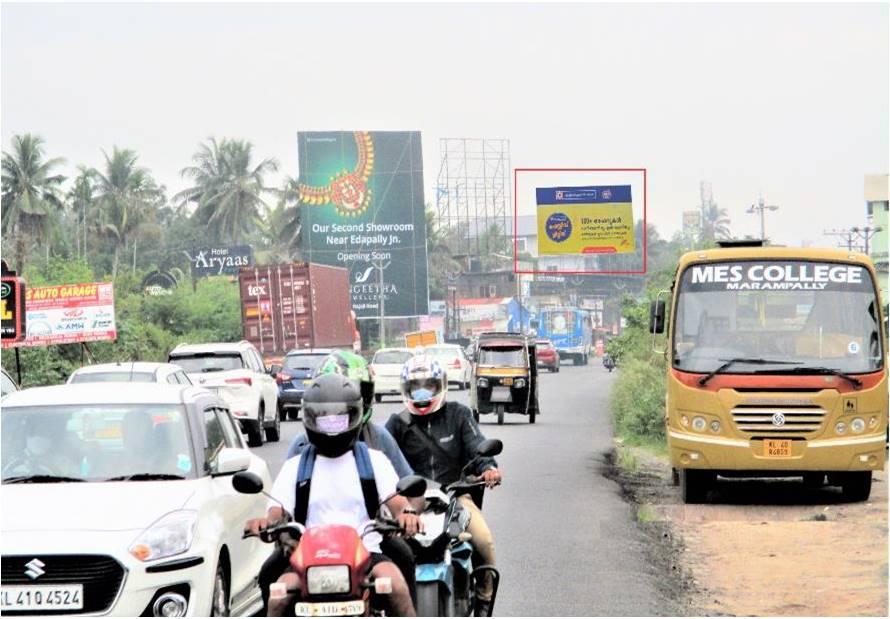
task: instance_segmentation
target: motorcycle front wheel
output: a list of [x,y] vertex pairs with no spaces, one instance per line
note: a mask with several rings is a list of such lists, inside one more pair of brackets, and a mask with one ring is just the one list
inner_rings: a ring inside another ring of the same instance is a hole
[[454,612],[453,599],[451,593],[445,585],[437,582],[420,582],[416,584],[417,598],[417,615],[429,617],[433,616],[442,617],[454,617]]

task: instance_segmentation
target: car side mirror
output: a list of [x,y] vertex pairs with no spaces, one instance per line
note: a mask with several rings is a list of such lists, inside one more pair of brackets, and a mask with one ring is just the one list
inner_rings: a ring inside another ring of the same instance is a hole
[[482,442],[477,450],[477,455],[484,457],[492,457],[500,454],[503,449],[503,444],[501,440],[497,439],[487,439]]
[[244,494],[260,494],[263,490],[263,480],[256,474],[249,471],[242,471],[234,474],[232,478],[232,485],[237,492]]
[[397,494],[407,498],[415,498],[423,496],[426,491],[427,482],[424,478],[416,475],[409,475],[399,480],[396,487]]
[[275,364],[270,366],[268,373],[273,376],[277,375],[282,370],[282,366],[280,365]]
[[660,334],[664,332],[665,316],[665,301],[661,299],[657,299],[650,302],[649,332],[653,334]]
[[248,451],[244,449],[229,447],[223,447],[218,454],[215,475],[223,475],[237,473],[248,470],[250,464],[250,455]]

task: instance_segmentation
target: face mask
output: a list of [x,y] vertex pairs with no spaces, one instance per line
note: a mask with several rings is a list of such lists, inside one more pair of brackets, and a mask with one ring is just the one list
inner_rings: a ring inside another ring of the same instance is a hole
[[49,453],[52,447],[52,444],[49,438],[42,436],[31,436],[27,438],[26,443],[27,450],[32,454],[36,456],[43,456]]
[[417,389],[411,392],[411,397],[413,401],[419,403],[428,402],[432,399],[434,395],[432,391],[428,389]]

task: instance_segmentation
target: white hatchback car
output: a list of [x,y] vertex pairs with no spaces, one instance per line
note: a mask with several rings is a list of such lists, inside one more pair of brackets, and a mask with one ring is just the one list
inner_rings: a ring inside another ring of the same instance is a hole
[[384,348],[377,351],[371,361],[370,368],[374,380],[375,400],[381,403],[383,395],[400,395],[400,376],[404,363],[416,354],[413,350],[406,348]]
[[460,391],[469,388],[473,373],[472,366],[465,354],[464,350],[461,346],[453,344],[437,344],[425,348],[425,353],[438,361],[446,372],[449,384],[457,384]]
[[88,614],[126,616],[200,616],[255,613],[262,605],[256,578],[270,548],[254,538],[241,539],[245,520],[265,514],[267,501],[260,495],[238,494],[231,483],[233,473],[248,469],[270,483],[267,463],[247,450],[235,422],[221,400],[208,391],[194,387],[131,384],[126,391],[101,389],[91,384],[38,388],[17,392],[4,399],[2,414],[2,579],[0,597],[2,614]]
[[168,361],[182,367],[195,385],[214,391],[224,400],[248,437],[250,447],[259,447],[267,440],[275,442],[280,439],[280,417],[278,413],[278,385],[266,366],[261,355],[247,340],[236,343],[181,344],[168,354]]
[[182,368],[175,364],[144,362],[113,363],[84,366],[74,371],[67,381],[67,384],[71,384],[107,382],[127,382],[192,385],[191,381]]

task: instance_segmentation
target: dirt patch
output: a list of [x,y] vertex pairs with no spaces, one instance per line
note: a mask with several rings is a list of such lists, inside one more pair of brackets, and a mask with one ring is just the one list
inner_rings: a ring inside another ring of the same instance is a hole
[[676,598],[686,614],[725,615],[888,616],[888,495],[886,470],[874,473],[871,500],[861,503],[844,503],[837,488],[808,489],[798,480],[720,480],[707,505],[683,505],[672,481],[667,463],[643,451],[619,445],[613,457],[610,475],[620,483],[627,498],[636,505],[639,523],[646,530],[662,532],[652,537],[661,543],[661,550],[653,554],[670,563],[671,587],[679,588]]
[[625,498],[635,506],[638,525],[650,541],[647,550],[648,557],[659,577],[656,581],[660,593],[670,606],[663,609],[662,615],[685,616],[703,614],[694,606],[695,586],[691,573],[683,568],[681,558],[684,551],[683,543],[667,521],[663,519],[655,508],[669,493],[665,489],[670,487],[670,474],[665,475],[664,468],[643,452],[619,449],[604,454],[604,475],[618,483]]

